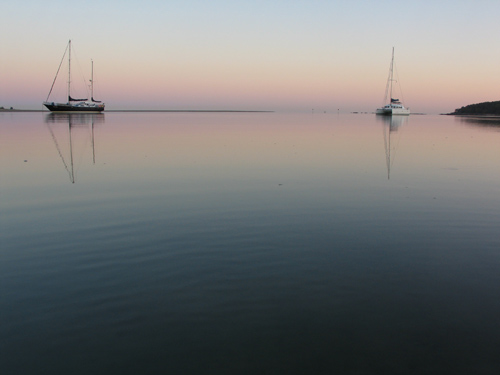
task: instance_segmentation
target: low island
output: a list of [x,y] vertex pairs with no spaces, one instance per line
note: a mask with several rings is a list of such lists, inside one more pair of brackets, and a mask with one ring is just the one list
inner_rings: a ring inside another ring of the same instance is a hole
[[459,115],[492,116],[500,116],[500,101],[495,101],[491,102],[485,102],[464,106],[460,108],[449,114],[450,115]]

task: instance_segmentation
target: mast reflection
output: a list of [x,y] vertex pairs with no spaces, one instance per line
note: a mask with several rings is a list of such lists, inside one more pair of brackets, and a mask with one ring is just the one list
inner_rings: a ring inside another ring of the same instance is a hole
[[[92,154],[92,163],[95,164],[95,144],[94,129],[96,124],[103,124],[105,121],[104,114],[76,113],[50,113],[45,118],[45,122],[53,140],[60,158],[69,176],[70,182],[74,184],[76,180],[76,175],[75,164],[82,160],[75,160],[75,157],[81,157],[82,150],[75,150],[75,139],[82,140],[86,143],[90,139]],[[67,132],[62,133],[63,129],[67,129]],[[85,133],[85,135],[80,135],[80,133]],[[84,132],[76,131],[83,130]],[[78,153],[75,156],[75,151]]]
[[377,121],[381,122],[383,127],[383,132],[385,152],[386,159],[387,177],[389,181],[390,177],[391,168],[394,162],[395,156],[397,149],[399,139],[395,140],[394,137],[394,133],[396,133],[400,127],[408,123],[408,117],[404,116],[376,116]]

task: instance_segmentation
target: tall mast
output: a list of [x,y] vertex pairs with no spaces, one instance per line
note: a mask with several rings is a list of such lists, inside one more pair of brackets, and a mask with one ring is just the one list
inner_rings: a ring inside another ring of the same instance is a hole
[[71,73],[71,40],[69,40],[68,46],[69,51],[68,64],[68,103],[70,100],[70,91]]
[[91,81],[90,79],[91,87],[90,85],[91,93],[91,101],[95,100],[93,98],[93,61],[91,58]]
[[393,79],[393,73],[394,55],[394,46],[392,49],[392,57],[390,69],[390,98],[392,104],[392,97]]

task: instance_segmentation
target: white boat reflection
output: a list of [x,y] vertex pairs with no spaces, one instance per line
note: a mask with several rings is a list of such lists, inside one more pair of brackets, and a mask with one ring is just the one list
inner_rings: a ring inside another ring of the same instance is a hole
[[376,116],[377,121],[381,122],[383,126],[383,130],[385,153],[386,158],[387,176],[389,181],[390,177],[391,168],[394,162],[395,157],[399,141],[399,138],[394,139],[394,133],[396,133],[400,127],[408,123],[409,117],[405,116]]

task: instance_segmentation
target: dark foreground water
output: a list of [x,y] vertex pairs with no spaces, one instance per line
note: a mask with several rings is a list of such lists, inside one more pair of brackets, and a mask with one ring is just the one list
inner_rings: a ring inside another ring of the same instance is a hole
[[393,121],[370,115],[247,113],[107,113],[103,115],[53,116],[42,113],[0,113],[0,216],[0,374],[496,374],[500,374],[500,123],[493,120],[467,120],[443,116],[417,116]]

